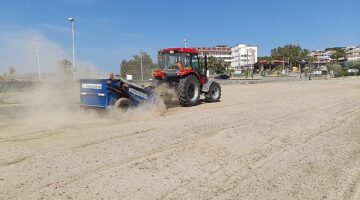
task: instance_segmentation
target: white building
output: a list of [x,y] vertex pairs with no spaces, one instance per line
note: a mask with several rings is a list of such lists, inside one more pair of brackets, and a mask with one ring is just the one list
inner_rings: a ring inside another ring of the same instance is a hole
[[257,46],[241,44],[239,44],[235,46],[231,48],[232,55],[231,53],[232,58],[231,63],[231,67],[234,69],[235,73],[241,73],[245,66],[245,68],[249,67],[253,67],[254,65],[257,61]]
[[231,48],[225,45],[220,45],[213,47],[197,47],[193,48],[195,49],[199,52],[200,56],[204,56],[205,52],[206,53],[208,57],[212,57],[219,58],[223,59],[226,62],[230,63],[230,66],[234,69],[235,73],[241,73],[241,72],[244,68],[253,67],[254,65],[257,61],[257,46],[241,44],[235,45],[237,46],[231,47]]
[[325,51],[327,52],[320,50],[316,50],[318,51],[314,51],[310,53],[309,54],[310,57],[314,57],[317,63],[330,63],[332,61],[331,56],[333,54],[337,52],[335,51]]
[[360,48],[354,48],[350,50],[349,50],[346,52],[347,56],[347,57],[349,61],[360,60]]

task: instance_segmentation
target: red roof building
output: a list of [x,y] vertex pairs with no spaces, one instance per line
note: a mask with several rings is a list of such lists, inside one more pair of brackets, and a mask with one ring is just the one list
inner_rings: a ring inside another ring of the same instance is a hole
[[229,62],[230,63],[232,59],[231,53],[231,48],[225,45],[218,45],[214,47],[194,47],[194,49],[198,51],[200,55],[200,56],[204,56],[206,53],[208,57],[214,57],[224,59],[225,62]]

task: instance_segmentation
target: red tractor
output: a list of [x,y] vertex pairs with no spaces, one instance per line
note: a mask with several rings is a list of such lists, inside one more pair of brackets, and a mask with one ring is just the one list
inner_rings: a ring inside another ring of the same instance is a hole
[[[174,90],[179,100],[180,105],[185,106],[193,106],[199,103],[200,94],[205,94],[205,101],[210,102],[216,102],[220,100],[221,94],[221,89],[219,84],[207,78],[207,59],[205,54],[204,62],[200,63],[199,53],[195,49],[189,48],[168,48],[166,49],[159,50],[158,57],[160,64],[160,69],[154,70],[153,75],[155,79],[155,88],[164,85],[168,86],[173,90]],[[166,92],[160,95],[165,96],[165,102],[168,99],[172,99],[173,96],[171,92]]]

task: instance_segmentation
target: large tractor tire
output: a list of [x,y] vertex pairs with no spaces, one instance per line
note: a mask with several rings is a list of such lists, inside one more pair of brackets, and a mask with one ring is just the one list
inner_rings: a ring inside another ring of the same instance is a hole
[[186,77],[181,79],[180,80],[177,87],[177,91],[180,105],[185,106],[193,106],[198,104],[200,95],[200,88],[198,79],[194,76],[192,75],[190,75]]
[[216,82],[213,82],[210,87],[208,92],[205,95],[205,100],[208,102],[218,102],[220,100],[221,94],[221,89],[220,85]]
[[133,105],[132,104],[130,100],[125,98],[121,98],[119,99],[115,102],[114,106],[116,110],[126,111],[131,108],[132,108]]

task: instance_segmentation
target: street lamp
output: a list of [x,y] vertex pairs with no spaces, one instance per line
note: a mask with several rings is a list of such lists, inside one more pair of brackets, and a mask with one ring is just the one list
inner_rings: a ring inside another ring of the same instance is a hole
[[141,64],[141,73],[142,81],[144,81],[143,70],[143,52],[141,48],[140,52]]
[[251,53],[251,65],[250,63],[251,71],[251,78],[253,78],[254,70],[255,58],[254,53],[254,49],[250,49]]
[[184,47],[187,48],[187,40],[185,39],[183,40],[184,44]]
[[75,43],[74,28],[74,23],[75,19],[73,17],[69,17],[68,20],[71,24],[72,30],[72,47],[73,59],[72,57],[73,61],[73,70],[74,82],[76,79],[76,68],[75,53]]

